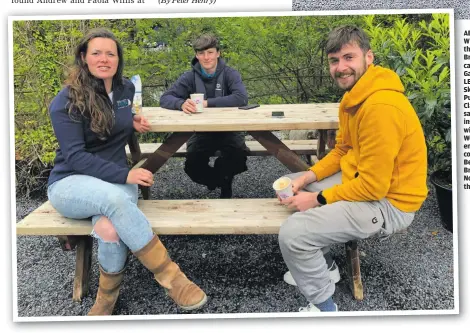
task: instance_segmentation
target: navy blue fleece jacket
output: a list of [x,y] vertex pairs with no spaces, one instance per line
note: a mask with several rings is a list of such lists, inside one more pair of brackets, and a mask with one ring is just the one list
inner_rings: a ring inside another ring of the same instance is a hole
[[68,176],[78,174],[89,175],[108,182],[125,184],[129,171],[125,149],[129,137],[133,132],[133,116],[131,110],[135,89],[134,85],[128,79],[123,79],[123,84],[113,89],[113,107],[115,118],[115,122],[110,135],[104,140],[100,139],[90,128],[90,120],[76,112],[71,119],[68,112],[69,98],[69,88],[67,87],[61,90],[51,103],[49,109],[52,125],[59,144],[51,173],[48,181],[48,185]]
[[[200,76],[204,83],[206,90],[206,94],[205,99],[207,99],[208,107],[235,107],[247,105],[248,99],[248,94],[238,71],[226,65],[224,61],[219,58],[215,74],[213,77],[209,78],[204,76],[201,72],[201,66],[196,57],[191,61],[192,70],[186,72],[178,78],[171,88],[162,95],[160,99],[160,106],[164,108],[175,110],[182,110],[181,107],[185,100],[190,98],[190,94],[196,93],[195,80],[194,74]],[[224,71],[224,96],[220,97],[215,97],[215,85],[218,75]]]

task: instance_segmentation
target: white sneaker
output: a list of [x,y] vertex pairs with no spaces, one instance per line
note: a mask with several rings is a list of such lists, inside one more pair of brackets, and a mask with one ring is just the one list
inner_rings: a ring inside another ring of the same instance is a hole
[[[299,312],[320,312],[322,311],[313,304],[311,303],[307,303],[309,304],[305,307],[301,307],[299,308]],[[288,271],[287,273],[289,273]]]
[[[299,312],[321,312],[321,310],[314,305],[315,304],[310,303],[305,307],[301,307],[299,308]],[[335,312],[339,311],[338,310],[338,307],[336,303],[334,303],[335,307]]]
[[[329,272],[331,280],[335,283],[337,283],[341,280],[340,275],[338,267],[334,261],[333,264],[329,268]],[[290,285],[297,286],[297,285],[290,272],[291,271],[287,271],[284,275],[283,280]]]

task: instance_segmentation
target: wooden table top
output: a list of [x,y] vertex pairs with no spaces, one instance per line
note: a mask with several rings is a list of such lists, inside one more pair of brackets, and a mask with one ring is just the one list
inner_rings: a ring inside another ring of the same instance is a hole
[[[338,112],[339,103],[319,103],[317,104],[292,104],[262,105],[257,108],[249,110],[241,110],[237,108],[205,108],[202,113],[188,115],[181,111],[170,110],[158,107],[143,107],[143,115],[149,120],[152,132],[191,132],[214,131],[247,131],[313,129],[336,129],[339,127]],[[284,111],[284,118],[272,117],[272,111]]]

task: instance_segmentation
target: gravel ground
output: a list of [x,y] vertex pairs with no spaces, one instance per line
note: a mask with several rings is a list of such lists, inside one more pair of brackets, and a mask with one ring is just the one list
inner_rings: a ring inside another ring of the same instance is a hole
[[434,0],[405,1],[401,0],[397,1],[389,0],[385,1],[369,0],[292,0],[292,11],[335,10],[339,10],[382,9],[428,9],[453,8],[454,10],[455,19],[470,19],[470,1],[456,0],[450,0],[446,1]]
[[[357,302],[352,297],[345,276],[345,259],[343,245],[337,245],[332,248],[343,279],[337,284],[334,300],[342,311],[448,310],[454,307],[453,236],[441,226],[434,193],[430,186],[430,195],[406,233],[396,235],[384,241],[372,239],[360,242],[361,260],[365,299]],[[182,268],[184,272],[204,289],[209,296],[207,305],[195,313],[249,313],[294,312],[307,303],[296,288],[283,282],[282,277],[286,269],[279,250],[276,235],[228,235],[224,236],[161,236],[162,240],[167,247],[172,257]],[[17,240],[17,281],[18,315],[22,317],[61,316],[86,315],[92,305],[97,291],[98,271],[95,248],[93,259],[89,294],[79,304],[71,301],[74,269],[74,252],[63,252],[54,237],[19,236]],[[114,313],[122,315],[171,314],[182,313],[152,279],[151,274],[132,256]],[[204,187],[191,182],[183,170],[184,159],[173,158],[155,175],[158,188],[152,187],[152,199],[186,199],[217,198],[220,190],[210,192]],[[271,184],[278,176],[288,173],[287,169],[273,157],[249,157],[248,164],[249,170],[234,180],[234,198],[273,197]],[[17,222],[44,201],[45,197],[33,200],[17,198]]]

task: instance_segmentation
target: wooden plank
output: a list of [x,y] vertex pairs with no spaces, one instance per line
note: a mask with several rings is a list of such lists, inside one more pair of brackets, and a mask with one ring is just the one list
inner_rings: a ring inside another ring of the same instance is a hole
[[336,137],[337,131],[335,130],[327,130],[327,139],[326,144],[329,149],[333,149],[335,147],[336,143]]
[[[151,224],[153,229],[157,234],[167,235],[188,234],[192,235],[203,234],[277,234],[280,226],[294,211],[280,204],[276,197],[266,199],[215,199],[193,200],[139,200],[138,206],[147,217]],[[91,220],[74,220],[63,217],[52,207],[50,203],[46,202],[26,217],[16,225],[17,235],[89,235],[92,230]]]
[[357,300],[363,300],[363,288],[360,269],[360,260],[358,246],[357,241],[350,241],[345,243],[346,257],[348,277],[350,280],[350,286],[353,296]]
[[248,133],[250,134],[273,155],[291,171],[294,172],[306,171],[309,167],[300,157],[293,152],[284,144],[273,134],[269,131],[249,131]]
[[141,168],[144,163],[146,162],[147,158],[143,158],[143,159],[139,161],[139,162],[134,165],[132,169],[134,169]]
[[[150,196],[150,187],[139,185],[138,186],[141,191],[142,195],[142,197],[146,200],[148,200]],[[144,158],[138,162],[134,165],[132,169],[134,169],[141,168],[143,164],[147,161],[147,158]],[[142,155],[143,157],[143,154]]]
[[325,155],[325,150],[327,135],[327,131],[325,130],[319,130],[318,143],[316,155],[319,159],[322,159]]
[[63,251],[70,251],[74,249],[75,249],[76,246],[81,237],[82,236],[75,236],[61,235],[56,237],[58,238],[61,247]]
[[[284,140],[282,141],[290,150],[302,155],[309,155],[315,153],[317,149],[317,140]],[[247,141],[245,142],[250,151],[250,155],[259,156],[263,156],[270,155],[269,151],[264,147],[257,141]],[[159,143],[141,143],[140,146],[142,157],[146,157],[153,152],[159,148],[163,144]],[[174,157],[182,157],[186,155],[186,143],[175,152]],[[129,158],[130,156],[129,147],[126,145],[126,152]]]
[[[149,120],[151,131],[156,132],[192,132],[215,131],[247,131],[313,129],[337,129],[339,125],[338,114],[339,103],[319,103],[317,104],[294,104],[272,105],[263,105],[255,109],[247,110],[241,110],[237,108],[207,108],[201,113],[188,115],[182,112],[155,107],[143,107],[143,115]],[[281,118],[272,117],[272,111],[283,111],[285,116]]]
[[72,297],[73,301],[80,302],[83,296],[84,296],[88,293],[89,281],[89,274],[91,266],[93,239],[89,236],[80,236],[77,244],[76,255],[76,263]]
[[137,137],[135,133],[134,134],[133,132],[128,141],[128,146],[127,144],[126,148],[128,152],[128,156],[130,155],[131,158],[134,166],[136,164],[141,160],[142,156],[141,151]]
[[[299,154],[310,154],[316,150],[317,144],[317,140],[282,140],[282,143],[286,145],[290,150],[295,152]],[[247,147],[253,152],[265,152],[267,151],[265,147],[261,145],[258,141],[246,141]]]
[[163,165],[164,165],[169,158],[173,156],[173,154],[194,134],[186,132],[181,132],[177,133],[173,133],[167,138],[166,138],[164,143],[158,147],[158,149],[148,156],[147,160],[143,163],[141,167],[146,169],[154,173]]
[[312,155],[310,159],[310,163],[312,166],[319,162],[319,160],[317,156],[316,155]]

